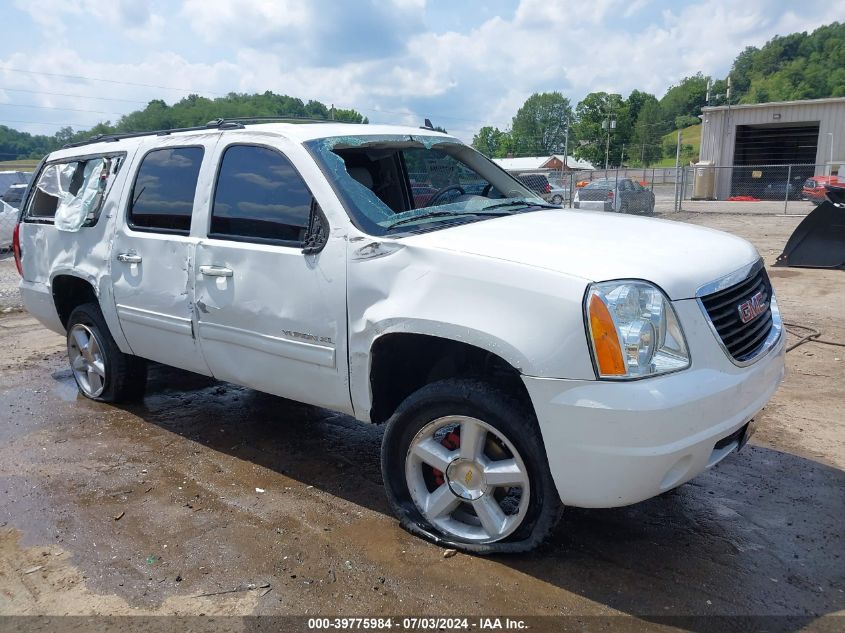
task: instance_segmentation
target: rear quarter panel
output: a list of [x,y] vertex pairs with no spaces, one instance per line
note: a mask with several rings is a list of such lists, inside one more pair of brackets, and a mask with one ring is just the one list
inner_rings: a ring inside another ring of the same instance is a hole
[[[83,279],[92,285],[99,299],[99,303],[111,334],[122,351],[128,351],[129,347],[122,334],[114,307],[110,266],[112,240],[117,216],[123,206],[122,202],[133,168],[134,150],[130,149],[122,166],[101,209],[98,221],[93,226],[80,228],[77,232],[60,231],[49,221],[21,221],[20,232],[23,278],[21,285],[22,294],[33,293],[52,293],[53,280],[60,275],[70,275]],[[47,327],[60,333],[65,332],[55,314],[32,314]],[[92,151],[86,148],[79,155],[90,155]]]

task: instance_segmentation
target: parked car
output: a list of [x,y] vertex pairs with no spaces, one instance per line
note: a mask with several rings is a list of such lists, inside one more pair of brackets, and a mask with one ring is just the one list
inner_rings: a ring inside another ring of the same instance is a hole
[[807,200],[818,203],[824,202],[828,184],[836,184],[840,183],[838,175],[831,176],[813,176],[805,181],[802,188],[802,197]]
[[548,201],[556,205],[562,205],[569,197],[569,185],[552,178],[548,178],[550,188],[548,196]]
[[17,209],[20,205],[22,198],[27,186],[25,183],[17,183],[12,185],[0,196],[0,200]]
[[4,201],[0,199],[0,251],[6,251],[11,248],[13,240],[13,231],[18,219],[18,209],[10,205]]
[[[380,454],[388,501],[405,529],[439,543],[473,552],[516,552],[533,548],[551,532],[562,506],[611,507],[635,503],[679,486],[742,448],[754,430],[754,419],[783,379],[785,337],[777,303],[759,253],[744,239],[688,224],[615,215],[605,217],[553,207],[458,139],[432,130],[375,125],[266,123],[256,126],[223,120],[195,129],[99,138],[50,153],[27,193],[13,243],[24,305],[43,325],[66,336],[70,370],[82,396],[105,403],[143,398],[147,359],[386,425]],[[410,163],[429,169],[440,188],[425,208],[416,208],[402,165]],[[484,180],[483,195],[464,191]]]
[[428,185],[412,184],[411,189],[412,191],[412,195],[416,208],[418,208],[426,206],[433,195],[438,192],[436,189]]
[[29,174],[21,171],[7,170],[5,171],[0,171],[0,195],[4,194],[8,189],[10,187],[15,184],[24,184],[28,183]]
[[525,185],[532,191],[537,194],[546,201],[551,201],[552,193],[552,188],[545,174],[517,174],[517,179]]
[[649,215],[654,214],[655,200],[654,193],[637,182],[630,179],[600,179],[592,182],[577,191],[573,200],[573,208],[592,210],[613,211],[623,213],[637,213]]
[[802,196],[802,189],[801,180],[799,179],[794,182],[788,182],[785,180],[778,180],[768,183],[762,191],[761,198],[768,200],[783,200],[787,199],[796,200]]

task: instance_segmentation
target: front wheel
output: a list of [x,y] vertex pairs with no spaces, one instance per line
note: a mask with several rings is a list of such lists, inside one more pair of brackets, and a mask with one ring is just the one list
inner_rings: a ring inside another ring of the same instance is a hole
[[146,384],[146,362],[137,357],[121,352],[111,335],[98,305],[90,303],[79,306],[72,311],[67,324],[67,347],[70,366],[79,390],[82,395],[93,400],[114,403],[138,399],[143,396]]
[[412,395],[403,403],[388,423],[382,446],[382,471],[389,500],[403,527],[432,541],[474,553],[520,552],[534,548],[548,536],[560,515],[560,503],[550,472],[538,426],[532,413],[501,390],[480,381],[451,379],[428,385]]

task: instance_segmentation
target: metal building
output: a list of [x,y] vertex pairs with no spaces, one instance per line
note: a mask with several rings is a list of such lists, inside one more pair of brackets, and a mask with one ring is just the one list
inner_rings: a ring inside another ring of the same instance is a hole
[[845,165],[845,97],[797,101],[710,107],[702,107],[702,120],[700,161],[711,161],[715,166],[715,193],[719,200],[740,193],[739,184],[768,171],[786,172],[786,167],[775,170],[773,166],[793,165],[790,172],[796,182],[814,175],[826,175],[837,174],[841,165]]

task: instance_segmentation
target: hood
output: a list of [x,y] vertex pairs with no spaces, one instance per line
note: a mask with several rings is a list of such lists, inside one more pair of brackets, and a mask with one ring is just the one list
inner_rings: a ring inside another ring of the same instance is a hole
[[745,240],[726,233],[685,223],[610,213],[561,209],[531,212],[486,220],[409,237],[402,240],[405,244],[464,252],[550,270],[592,281],[603,281],[626,278],[644,279],[658,285],[674,300],[694,297],[697,289],[757,260],[759,255],[754,247]]

